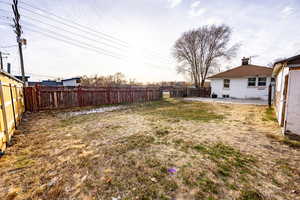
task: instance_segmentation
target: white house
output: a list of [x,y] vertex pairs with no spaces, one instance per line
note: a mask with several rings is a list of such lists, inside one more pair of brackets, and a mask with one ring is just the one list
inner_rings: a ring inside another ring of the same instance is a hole
[[294,135],[300,135],[300,55],[298,55],[293,57],[279,61],[274,64],[273,70],[273,74],[276,79],[276,84],[275,99],[274,104],[279,124],[283,127],[283,132]]
[[242,58],[242,65],[238,67],[216,74],[210,77],[212,94],[216,94],[220,98],[227,98],[252,99],[257,99],[268,100],[268,95],[269,91],[268,87],[273,79],[272,78],[272,68],[261,66],[253,65],[249,64],[249,58]]
[[62,80],[62,85],[65,86],[79,86],[81,81],[81,78],[77,77],[73,78],[67,79]]

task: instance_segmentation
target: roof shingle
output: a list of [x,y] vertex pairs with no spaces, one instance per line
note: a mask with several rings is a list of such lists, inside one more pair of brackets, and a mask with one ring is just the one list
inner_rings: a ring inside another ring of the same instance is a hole
[[242,77],[261,76],[266,76],[268,77],[272,75],[272,73],[273,69],[268,67],[254,65],[248,64],[250,65],[244,65],[228,70],[224,72],[219,73],[209,77],[210,79],[215,78],[238,78]]

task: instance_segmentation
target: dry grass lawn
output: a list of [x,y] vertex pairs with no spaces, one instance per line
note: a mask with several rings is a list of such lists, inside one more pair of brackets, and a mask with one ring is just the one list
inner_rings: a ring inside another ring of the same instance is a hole
[[289,199],[293,200],[300,199],[300,146],[298,142],[288,140],[280,136],[280,129],[274,119],[273,111],[263,106],[211,104],[196,102],[184,102],[180,100],[164,99],[166,100],[131,106],[122,110],[104,113],[75,116],[71,117],[64,112],[44,112],[27,114],[22,125],[21,132],[14,137],[14,145],[7,150],[7,154],[0,159],[0,199],[33,199],[41,199],[50,200],[54,199],[113,200],[149,199],[165,200],[170,199],[183,200],[204,199],[208,200],[221,199],[254,200],[274,199],[283,200]]

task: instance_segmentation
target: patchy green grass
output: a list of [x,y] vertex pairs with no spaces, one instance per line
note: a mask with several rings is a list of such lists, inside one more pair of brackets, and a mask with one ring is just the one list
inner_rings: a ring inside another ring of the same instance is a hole
[[194,145],[194,149],[201,153],[205,155],[214,162],[216,163],[217,168],[216,172],[215,172],[217,176],[224,177],[222,178],[237,176],[235,175],[241,176],[241,180],[243,181],[245,180],[243,176],[246,175],[251,174],[251,169],[255,164],[256,159],[252,156],[248,155],[246,155],[235,149],[230,146],[226,145],[222,143],[215,143],[217,144],[209,145],[199,144],[195,146]]
[[277,122],[277,119],[275,111],[273,107],[269,108],[270,107],[266,108],[266,109],[262,118],[263,121],[270,121]]
[[138,135],[133,135],[125,137],[117,141],[108,148],[106,152],[108,156],[123,154],[133,150],[142,149],[147,148],[151,146],[155,140],[155,138],[151,136],[147,135],[142,135],[136,134]]
[[247,190],[243,190],[241,193],[241,195],[238,200],[264,200],[265,198],[260,192],[256,190],[252,190],[246,189]]
[[223,159],[223,160],[231,162],[232,165],[241,168],[246,167],[250,164],[254,164],[255,160],[252,156],[243,154],[239,151],[229,146],[222,143],[215,143],[217,144],[209,145],[199,144],[195,146],[194,145],[194,149],[209,156],[209,158],[215,161],[219,159]]
[[270,134],[266,134],[267,137],[279,142],[282,144],[288,145],[288,146],[296,149],[300,149],[300,141],[290,139],[287,137],[278,135]]
[[[299,191],[299,161],[294,158],[299,157],[298,150],[267,140],[264,134],[276,132],[272,125],[268,126],[261,120],[264,116],[266,107],[260,107],[244,105],[233,105],[209,104],[197,102],[185,102],[178,99],[166,99],[149,103],[142,103],[130,106],[126,110],[64,118],[64,113],[50,114],[33,113],[31,118],[24,121],[26,134],[16,136],[16,144],[10,148],[13,155],[4,156],[0,163],[0,191],[9,191],[14,200],[31,199],[108,199],[117,198],[127,200],[135,199],[150,200],[167,200],[178,199],[193,200],[197,199],[210,200],[224,199],[255,200],[260,200],[265,198],[296,199]],[[297,146],[294,142],[282,139],[282,143]],[[0,199],[5,199],[10,196],[1,192]]]
[[169,99],[164,99],[164,100],[151,103],[144,105],[148,109],[144,110],[145,114],[149,114],[157,116],[161,116],[163,118],[167,119],[188,120],[201,121],[205,122],[222,120],[224,119],[224,115],[222,114],[216,113],[216,111],[212,105],[210,104],[199,102],[188,102],[179,100]]
[[62,127],[62,128],[70,126],[77,124],[84,123],[89,121],[93,121],[97,115],[95,114],[91,114],[87,115],[81,115],[70,117],[69,118],[60,120],[60,126],[58,127]]

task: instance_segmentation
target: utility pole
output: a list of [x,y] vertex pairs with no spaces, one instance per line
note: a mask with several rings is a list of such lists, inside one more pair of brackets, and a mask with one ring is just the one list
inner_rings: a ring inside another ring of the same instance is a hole
[[0,50],[0,65],[2,71],[3,69],[3,65],[2,52]]
[[23,55],[22,48],[22,44],[24,40],[25,39],[21,39],[22,31],[22,30],[21,26],[19,22],[20,22],[20,15],[18,9],[18,0],[13,0],[13,4],[12,7],[14,14],[14,26],[15,30],[13,31],[17,34],[16,35],[18,46],[20,58],[21,70],[22,76],[22,80],[26,86],[25,72],[24,67]]

